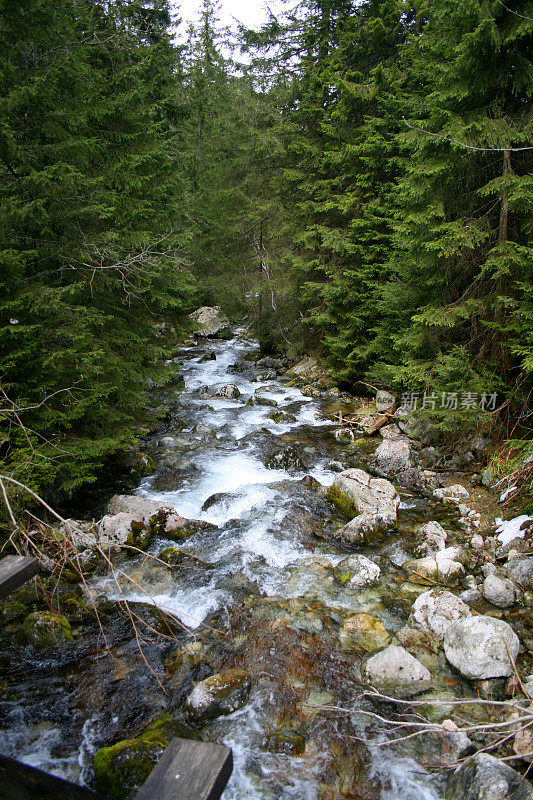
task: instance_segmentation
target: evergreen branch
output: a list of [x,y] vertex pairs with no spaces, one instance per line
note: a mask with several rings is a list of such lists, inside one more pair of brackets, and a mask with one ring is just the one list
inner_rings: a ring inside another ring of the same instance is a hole
[[502,147],[498,148],[490,147],[481,147],[470,145],[455,139],[412,125],[404,118],[406,117],[402,115],[402,119],[409,128],[426,134],[458,145],[470,150],[479,151],[502,152],[515,152],[529,150],[533,150],[533,146],[513,147]]
[[533,18],[525,15],[523,15],[511,8],[510,8],[501,1],[503,0],[497,0],[505,9],[511,13],[512,13],[521,18],[529,21],[533,21]]

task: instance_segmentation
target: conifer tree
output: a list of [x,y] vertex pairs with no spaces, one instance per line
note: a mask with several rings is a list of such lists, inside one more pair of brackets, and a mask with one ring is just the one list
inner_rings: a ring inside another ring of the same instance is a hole
[[[176,167],[172,157],[172,139],[180,110],[175,87],[175,54],[167,32],[168,10],[165,2],[98,3],[60,0],[52,5],[38,0],[6,1],[0,8],[0,238],[0,377],[2,384],[2,467],[35,488],[71,489],[94,477],[96,468],[108,454],[132,438],[132,425],[143,413],[147,368],[155,372],[159,354],[151,324],[165,316],[182,313],[192,285],[178,258],[180,239],[173,227],[177,216]],[[15,408],[27,409],[18,416]]]
[[479,392],[499,390],[512,393],[527,381],[523,372],[531,367],[530,335],[532,267],[527,248],[531,228],[526,197],[530,183],[531,149],[527,149],[532,118],[528,103],[532,84],[527,50],[531,25],[517,2],[516,9],[522,16],[509,12],[499,3],[439,0],[431,4],[422,34],[415,34],[402,53],[405,72],[405,128],[399,139],[402,173],[395,192],[394,242],[388,265],[391,275],[382,293],[383,320],[378,333],[379,346],[384,356],[377,375],[416,390]]

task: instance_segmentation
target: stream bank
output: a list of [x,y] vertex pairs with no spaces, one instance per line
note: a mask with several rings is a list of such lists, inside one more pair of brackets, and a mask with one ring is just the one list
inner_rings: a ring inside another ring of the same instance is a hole
[[[445,719],[460,727],[469,708],[436,701],[470,698],[478,693],[503,702],[520,693],[506,664],[502,675],[466,676],[452,641],[444,652],[444,628],[478,616],[506,625],[519,635],[518,668],[524,679],[531,671],[527,558],[516,558],[517,578],[504,573],[487,543],[482,516],[471,515],[469,490],[445,488],[451,481],[427,464],[415,469],[415,449],[394,425],[381,436],[347,442],[336,436],[332,414],[351,405],[334,387],[320,386],[320,374],[291,372],[281,360],[258,358],[255,342],[239,329],[234,338],[192,343],[181,348],[179,358],[185,389],[166,389],[159,399],[168,409],[163,427],[145,440],[145,449],[157,470],[138,485],[136,500],[113,498],[103,530],[135,532],[131,524],[136,512],[148,525],[137,530],[136,546],[148,552],[113,557],[114,575],[97,560],[87,586],[61,584],[62,619],[48,620],[48,639],[36,639],[29,615],[42,613],[42,602],[28,586],[4,604],[0,750],[72,779],[93,784],[96,752],[96,788],[117,798],[129,796],[171,735],[192,735],[232,746],[236,767],[225,798],[261,800],[357,798],[361,800],[437,800],[444,797],[447,774],[427,772],[479,748],[484,742],[440,725]],[[361,696],[370,677],[376,678],[380,666],[371,660],[387,651],[421,683],[404,691],[407,698],[420,692],[425,704],[417,709],[440,730],[390,747],[382,747],[390,733],[371,714],[397,715],[396,704]],[[371,466],[376,481],[392,479],[396,519],[373,538],[345,524],[353,517],[338,480],[360,482]],[[141,654],[123,599],[147,626]],[[501,706],[484,708],[482,719],[499,719]],[[490,603],[508,589],[508,605]],[[168,507],[173,512],[152,520],[154,510]],[[102,628],[91,612],[88,596],[94,599]],[[476,535],[484,540],[478,550],[469,545]],[[173,514],[195,523],[168,522]],[[512,545],[526,550],[527,536]]]

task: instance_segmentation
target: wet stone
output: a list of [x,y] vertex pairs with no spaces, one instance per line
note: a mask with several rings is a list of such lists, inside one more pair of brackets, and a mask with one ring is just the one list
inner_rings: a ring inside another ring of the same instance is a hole
[[213,719],[222,715],[229,715],[247,703],[251,688],[251,681],[250,676],[246,671],[238,669],[232,669],[210,677],[198,683],[188,697],[184,706],[184,712],[188,720],[198,724]]

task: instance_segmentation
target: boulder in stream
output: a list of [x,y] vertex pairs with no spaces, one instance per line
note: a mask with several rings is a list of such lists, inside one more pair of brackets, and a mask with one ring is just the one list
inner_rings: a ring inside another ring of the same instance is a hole
[[241,393],[237,386],[233,384],[229,384],[219,387],[213,392],[213,396],[226,399],[235,399],[239,397]]
[[400,500],[395,488],[389,481],[381,478],[373,478],[363,470],[357,469],[348,469],[336,476],[327,494],[327,498],[332,501],[347,515],[358,514],[352,520],[336,532],[334,536],[352,543],[370,540],[377,534],[395,526],[397,518],[397,510]]
[[274,449],[268,456],[265,462],[265,466],[269,469],[284,470],[306,470],[307,466],[301,457],[297,449],[292,445],[288,445],[284,447]]
[[510,625],[503,620],[481,615],[465,617],[452,623],[446,630],[444,638],[444,649],[447,660],[466,678],[480,680],[510,676],[514,672],[511,659],[516,660],[519,649],[519,640]]
[[191,313],[189,316],[198,325],[197,334],[205,338],[229,338],[231,335],[230,324],[229,320],[219,306],[211,307],[204,306]]
[[412,626],[431,633],[442,640],[450,624],[456,620],[471,616],[470,610],[464,602],[449,591],[441,591],[437,589],[433,589],[420,595],[414,602],[411,616],[408,623]]
[[365,678],[371,685],[385,693],[389,693],[395,697],[402,698],[412,696],[429,689],[432,684],[431,674],[418,660],[402,647],[392,645],[370,657],[364,666],[362,671]]
[[340,638],[342,645],[346,650],[370,653],[385,647],[390,643],[391,638],[382,622],[376,617],[370,614],[362,612],[358,612],[349,615],[342,624],[340,631]]
[[195,687],[187,699],[184,706],[184,712],[188,720],[195,723],[199,723],[214,719],[220,716],[230,714],[243,706],[247,702],[251,688],[251,677],[246,671],[239,669],[229,669],[222,673],[214,675],[197,683]]
[[348,585],[352,587],[362,587],[375,585],[379,582],[380,572],[380,567],[373,561],[360,554],[356,554],[347,557],[338,563],[334,571],[335,579],[340,585]]
[[533,800],[533,790],[530,784],[521,775],[506,764],[494,757],[486,753],[476,753],[459,767],[449,778],[446,788],[446,800]]
[[108,514],[101,520],[98,532],[100,546],[107,548],[119,548],[129,544],[145,550],[153,536],[177,540],[185,538],[200,530],[214,529],[216,526],[200,520],[189,520],[175,513],[171,506],[163,504],[159,501],[129,495],[114,495],[107,505]]

